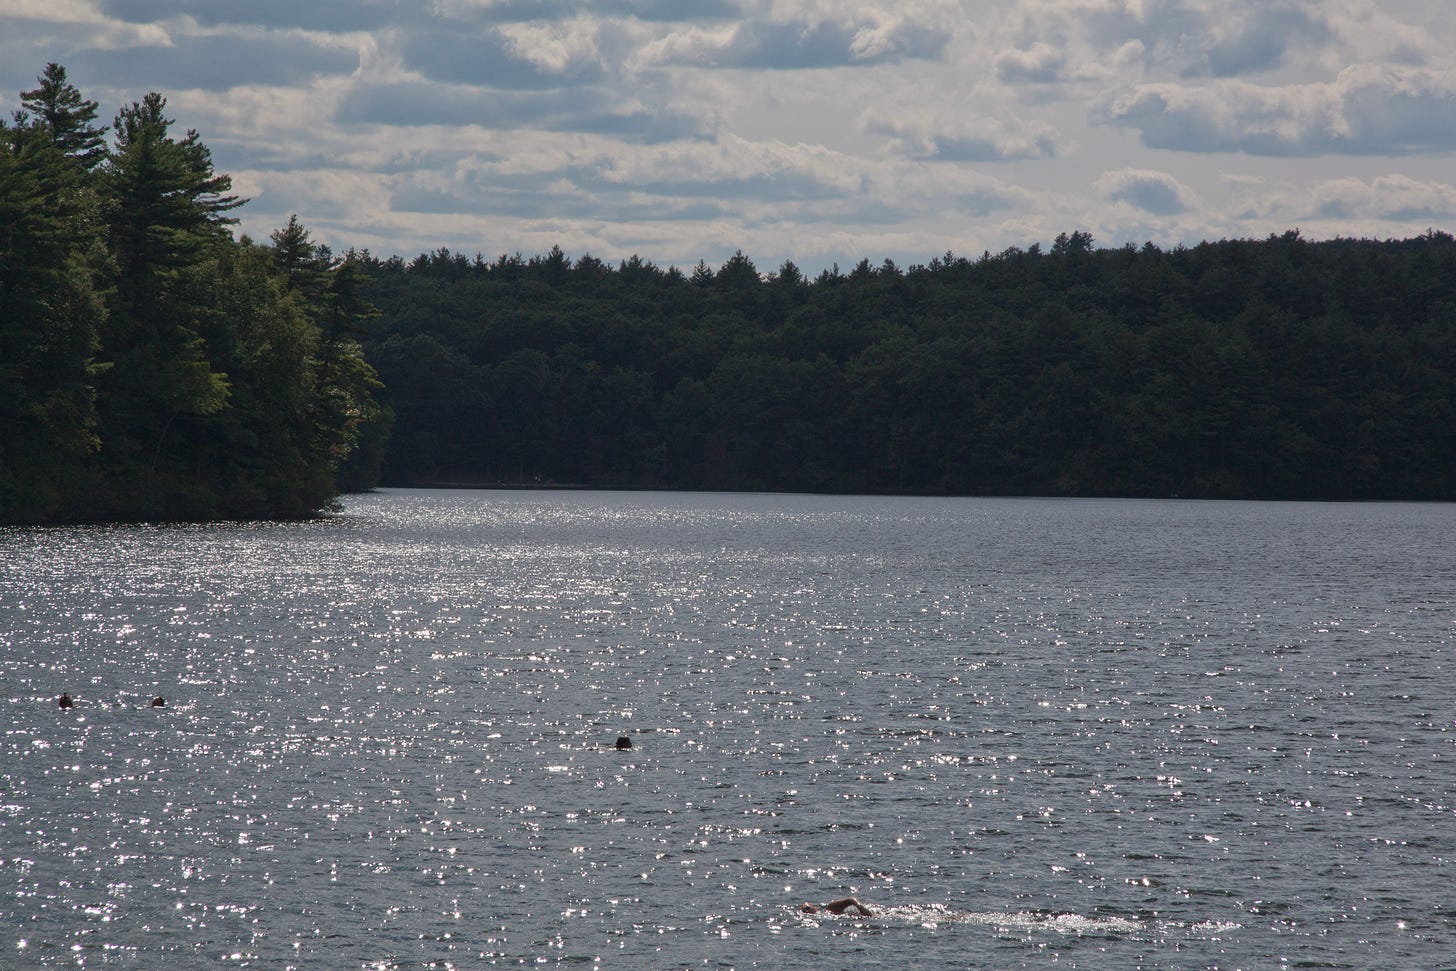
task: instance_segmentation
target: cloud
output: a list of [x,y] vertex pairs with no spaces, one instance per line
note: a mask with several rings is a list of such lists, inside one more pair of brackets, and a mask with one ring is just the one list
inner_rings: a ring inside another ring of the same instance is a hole
[[175,116],[181,125],[199,130],[220,161],[223,155],[250,159],[271,158],[276,165],[311,164],[310,159],[339,159],[347,152],[344,146],[328,145],[335,130],[333,118],[338,97],[350,80],[331,76],[305,84],[285,86],[242,85],[222,90],[191,89],[172,94],[163,92],[168,98],[168,116]]
[[1025,82],[1036,83],[1050,83],[1060,80],[1067,61],[1066,54],[1039,41],[1028,50],[1016,49],[1002,52],[996,56],[994,63],[996,73],[999,79],[1009,84]]
[[1269,0],[1240,4],[1191,0],[1105,0],[1081,5],[1088,36],[1099,46],[1116,46],[1132,40],[1141,44],[1148,66],[1163,65],[1186,75],[1208,74],[1226,77],[1271,70],[1281,65],[1294,49],[1318,47],[1330,38],[1332,30],[1319,6],[1300,0]]
[[1172,176],[1162,172],[1140,169],[1127,168],[1106,173],[1096,181],[1095,188],[1111,201],[1125,203],[1135,208],[1157,216],[1175,216],[1196,208],[1199,202],[1193,192]]
[[332,32],[378,30],[398,21],[418,7],[407,0],[245,0],[184,0],[101,0],[98,6],[107,17],[135,23],[156,23],[184,16],[206,27],[229,25],[265,26],[276,29],[292,28]]
[[728,202],[704,200],[691,195],[665,195],[632,187],[605,187],[589,170],[571,168],[508,178],[469,172],[462,178],[442,177],[435,173],[405,173],[395,180],[388,207],[393,211],[450,214],[488,214],[494,218],[509,217],[533,222],[548,213],[551,219],[630,223],[728,218],[735,212]]
[[[474,241],[459,247],[468,252],[482,248],[481,240],[505,238],[543,250],[554,243],[614,259],[637,251],[658,261],[692,265],[698,258],[721,259],[738,249],[767,255],[765,264],[785,258],[812,261],[826,251],[838,256],[874,247],[880,255],[923,258],[923,252],[883,249],[891,241],[937,242],[917,223],[932,217],[964,233],[965,219],[1027,209],[1028,196],[996,180],[962,172],[936,177],[931,166],[894,162],[868,162],[809,145],[749,141],[726,135],[722,140],[637,146],[544,133],[526,133],[519,150],[482,165],[469,155],[447,168],[439,152],[411,156],[419,163],[380,180],[387,186],[388,202],[373,218],[418,235],[426,225],[441,233],[475,232]],[[775,242],[787,233],[798,242],[788,249]],[[283,190],[263,196],[270,205],[279,204]],[[940,234],[935,251],[944,252],[946,235]],[[435,139],[434,130],[423,130],[424,141]],[[353,245],[375,245],[366,237]]]
[[740,5],[732,0],[435,0],[430,7],[441,17],[462,22],[495,23],[560,21],[585,16],[600,19],[632,19],[649,22],[707,21],[739,18],[742,14]]
[[600,186],[631,187],[659,195],[702,196],[718,199],[750,197],[775,201],[818,199],[849,196],[863,198],[867,186],[862,164],[819,146],[793,145],[781,142],[753,142],[730,134],[712,142],[704,141],[663,145],[643,151],[618,153],[601,161],[595,172]]
[[172,43],[91,51],[86,55],[86,73],[106,76],[110,84],[135,92],[136,100],[148,91],[171,91],[194,88],[222,90],[241,84],[278,85],[300,83],[322,75],[350,73],[359,67],[359,53],[350,47],[324,42],[328,39],[292,32],[229,31],[174,38]]
[[747,69],[804,70],[938,58],[950,41],[955,21],[943,3],[904,3],[893,6],[869,4],[827,4],[802,10],[783,10],[766,17],[745,19],[735,24],[710,28],[687,26],[645,46],[640,59],[645,64]]
[[693,137],[699,134],[699,121],[675,111],[617,99],[598,89],[558,89],[538,91],[505,91],[461,85],[430,84],[422,81],[365,82],[354,87],[340,100],[337,121],[351,125],[377,125],[410,127],[435,125],[607,133],[630,139],[657,140]]
[[0,114],[8,114],[50,59],[65,64],[85,95],[102,102],[102,119],[153,88],[165,94],[180,128],[196,128],[250,204],[238,212],[246,231],[265,237],[294,211],[330,245],[408,254],[438,248],[542,251],[554,244],[611,258],[636,251],[660,263],[724,258],[740,247],[764,267],[790,257],[811,271],[815,260],[921,262],[932,254],[1023,246],[1078,226],[1105,240],[1180,242],[1302,229],[1307,235],[1404,234],[1455,222],[1449,166],[1456,143],[1456,23],[1442,4],[1416,0],[1020,0],[428,0],[0,0]]
[[1324,181],[1313,186],[1301,203],[1305,216],[1325,220],[1373,219],[1408,223],[1412,222],[1449,223],[1456,215],[1456,188],[1444,183],[1419,181],[1402,175],[1380,176],[1369,181],[1351,178]]
[[[560,21],[587,15],[598,18],[628,18],[651,22],[702,21],[739,17],[741,13],[734,0],[435,0],[427,5],[406,0],[246,0],[102,0],[94,5],[76,0],[61,0],[77,6],[98,7],[106,17],[137,23],[161,22],[184,16],[204,26],[250,25],[332,32],[376,31],[400,25],[448,22],[470,25]],[[7,0],[42,6],[48,0]]]
[[1345,69],[1334,82],[1267,87],[1240,81],[1222,81],[1202,88],[1170,83],[1142,85],[1114,98],[1093,113],[1093,122],[1135,128],[1148,147],[1197,152],[1241,152],[1253,155],[1288,156],[1387,154],[1395,156],[1456,149],[1456,75],[1443,71],[1364,65]]
[[577,25],[561,27],[523,27],[465,31],[440,27],[399,31],[396,46],[405,68],[431,80],[506,88],[539,89],[601,80],[604,72],[591,29]]
[[558,75],[578,75],[584,73],[600,72],[602,60],[597,41],[598,28],[595,22],[579,18],[559,24],[526,24],[505,26],[498,29],[513,54],[543,71]]
[[1184,69],[1184,75],[1209,74],[1220,77],[1229,77],[1270,70],[1284,63],[1291,50],[1297,47],[1319,47],[1334,33],[1328,22],[1296,3],[1244,4],[1224,14],[1212,27],[1194,62]]
[[1058,132],[1050,125],[1039,122],[1025,122],[1011,118],[994,119],[949,113],[916,111],[912,109],[897,111],[875,108],[862,115],[859,124],[866,132],[890,136],[895,150],[915,158],[962,162],[986,162],[1052,158],[1058,154]]
[[289,171],[272,173],[263,179],[252,173],[234,174],[235,189],[251,198],[250,204],[238,211],[254,222],[281,224],[289,213],[300,213],[305,222],[333,219],[343,222],[358,220],[361,206],[367,213],[387,208],[388,180],[378,174],[330,167],[306,168],[299,167]]
[[1186,77],[1246,77],[1319,64],[1330,70],[1363,60],[1415,62],[1422,35],[1400,16],[1385,12],[1396,4],[1377,5],[1363,0],[1269,0],[1236,4],[1221,0],[1021,0],[1012,5],[1011,34],[1023,57],[1009,56],[1005,67],[1013,72],[1019,67],[1045,72],[1047,65],[1025,57],[1039,44],[1064,52],[1068,62],[1059,73],[1095,74],[1113,50],[1137,51],[1143,71]]
[[1078,48],[1083,57],[1095,57],[1097,53],[1118,49],[1134,41],[1149,65],[1188,60],[1191,39],[1207,36],[1208,20],[1196,4],[1185,0],[1025,0],[1013,6],[1012,32],[1018,47],[1029,50],[1037,44]]
[[752,142],[730,135],[720,139],[630,147],[603,140],[587,144],[550,134],[532,137],[528,148],[481,165],[473,156],[460,159],[448,171],[438,156],[413,156],[419,165],[397,170],[395,205],[417,206],[423,211],[505,211],[527,216],[548,211],[558,217],[621,219],[634,222],[685,218],[683,213],[712,211],[726,219],[735,213],[767,223],[842,221],[900,223],[911,213],[952,212],[983,214],[1026,204],[1025,197],[995,180],[967,173],[944,181],[924,165],[860,161],[816,146],[778,142]]
[[34,88],[37,78],[47,63],[52,61],[66,65],[71,81],[92,92],[99,86],[114,88],[115,84],[106,64],[91,64],[113,52],[133,48],[165,48],[173,42],[167,31],[154,25],[133,25],[108,21],[83,8],[84,4],[64,0],[55,4],[58,16],[48,20],[31,20],[30,15],[38,17],[45,0],[26,0],[25,5],[13,15],[0,14],[0,78],[6,94]]

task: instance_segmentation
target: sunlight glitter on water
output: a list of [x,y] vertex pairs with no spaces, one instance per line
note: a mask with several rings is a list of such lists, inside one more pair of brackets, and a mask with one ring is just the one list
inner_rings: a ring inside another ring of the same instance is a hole
[[[1428,965],[1452,950],[1452,912],[1426,892],[1450,876],[1453,734],[1443,694],[1454,617],[1439,578],[1451,574],[1448,507],[1359,507],[426,493],[361,497],[337,520],[284,526],[82,531],[5,533],[0,614],[5,684],[0,847],[8,889],[0,913],[35,963],[153,967],[164,954],[303,968],[589,962],[606,966],[900,967],[910,952],[921,967],[1175,967],[1214,942],[1227,968],[1339,959],[1365,966]],[[884,916],[803,921],[791,907],[850,893],[865,896]],[[68,685],[80,707],[57,719],[55,686]],[[145,707],[156,686],[169,696],[166,710]]]

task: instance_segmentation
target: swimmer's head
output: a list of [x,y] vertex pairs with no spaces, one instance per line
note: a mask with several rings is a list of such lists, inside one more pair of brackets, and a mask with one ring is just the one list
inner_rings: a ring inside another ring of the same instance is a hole
[[632,742],[629,736],[621,736],[616,739],[615,748],[619,750],[632,749]]

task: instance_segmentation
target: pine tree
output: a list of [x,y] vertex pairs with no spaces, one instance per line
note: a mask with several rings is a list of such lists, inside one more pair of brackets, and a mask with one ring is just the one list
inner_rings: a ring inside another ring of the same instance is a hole
[[163,96],[154,93],[118,113],[114,124],[115,148],[103,170],[107,229],[117,273],[111,320],[103,335],[102,359],[111,366],[98,387],[104,455],[117,492],[141,496],[186,515],[203,512],[208,497],[166,493],[165,482],[190,464],[183,435],[174,435],[177,424],[221,411],[228,401],[227,375],[215,369],[202,333],[212,309],[195,295],[196,277],[218,255],[219,247],[232,245],[229,211],[242,203],[229,193],[231,178],[214,172],[209,151],[193,130],[180,139],[172,138]]
[[87,489],[82,470],[97,442],[92,380],[98,329],[106,314],[101,292],[105,259],[90,215],[95,199],[85,170],[67,159],[48,124],[21,112],[12,126],[0,121],[0,522],[29,522],[54,520]]
[[21,93],[22,108],[44,125],[51,139],[62,154],[78,163],[87,171],[94,170],[106,159],[107,151],[104,140],[106,126],[96,127],[93,123],[97,116],[98,102],[84,99],[78,89],[68,81],[65,68],[52,61],[38,78],[39,85],[36,89]]

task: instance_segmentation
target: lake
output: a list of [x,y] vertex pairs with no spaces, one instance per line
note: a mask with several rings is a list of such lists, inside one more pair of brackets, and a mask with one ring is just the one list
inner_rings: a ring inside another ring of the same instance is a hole
[[[1230,969],[1456,967],[1455,505],[890,498],[714,494],[395,490],[346,498],[341,514],[304,523],[0,530],[0,967],[144,968],[920,968]],[[852,895],[867,903],[872,917],[799,914],[797,905]]]

